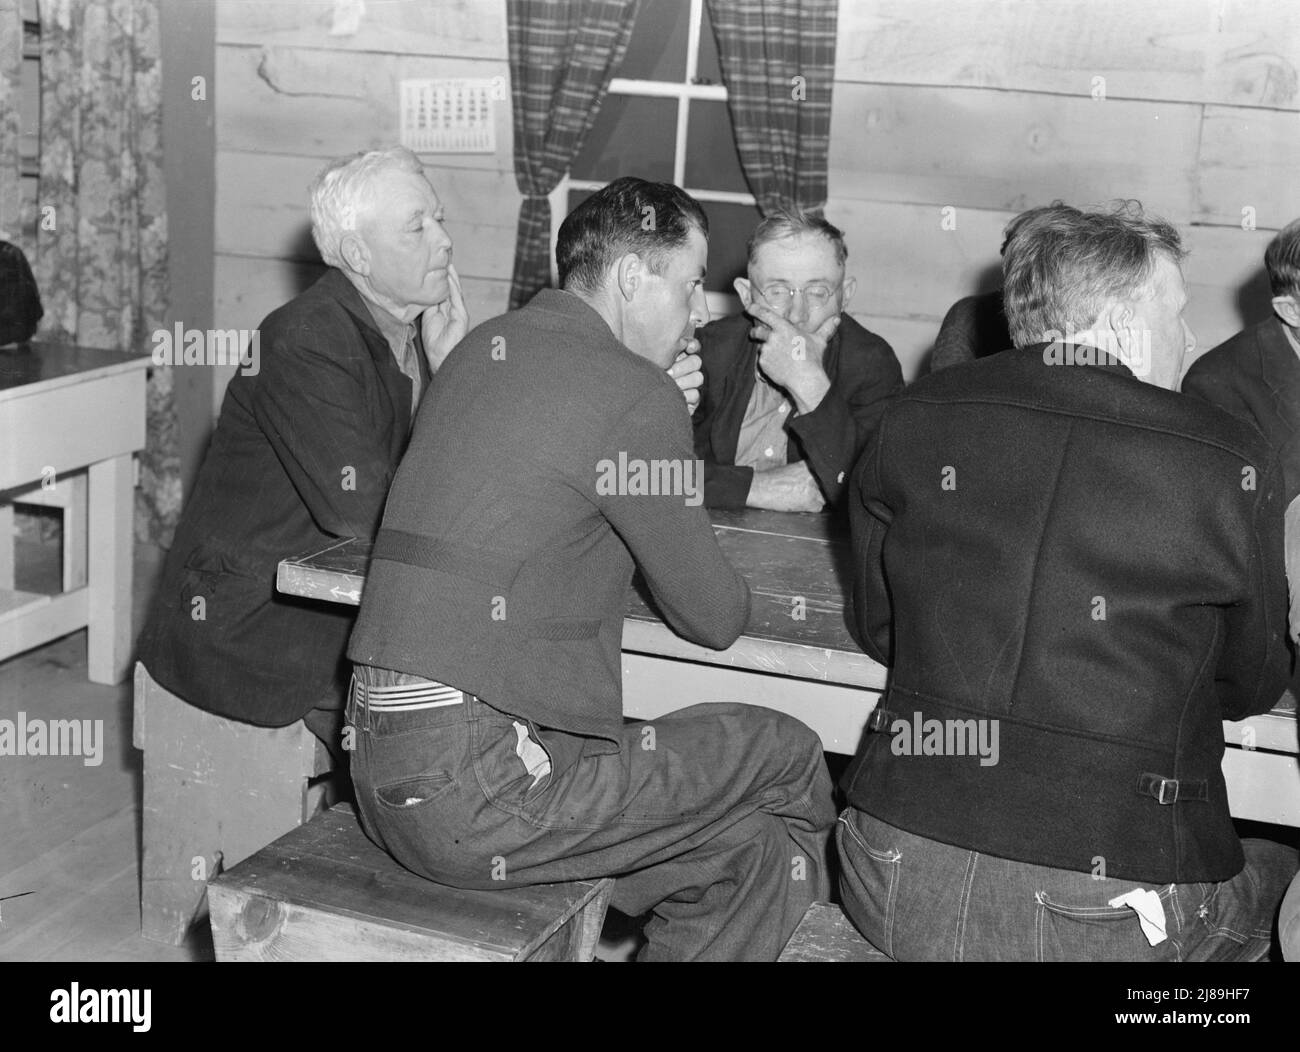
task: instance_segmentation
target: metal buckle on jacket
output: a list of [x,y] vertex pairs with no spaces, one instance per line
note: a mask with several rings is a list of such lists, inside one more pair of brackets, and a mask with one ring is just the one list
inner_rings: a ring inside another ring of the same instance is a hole
[[868,718],[866,724],[866,729],[870,732],[881,732],[887,729],[887,725],[893,722],[893,713],[886,709],[881,705],[877,705]]
[[1167,778],[1151,773],[1144,773],[1139,776],[1137,790],[1139,794],[1153,796],[1161,806],[1181,801],[1186,802],[1192,800],[1209,801],[1208,780],[1183,780]]

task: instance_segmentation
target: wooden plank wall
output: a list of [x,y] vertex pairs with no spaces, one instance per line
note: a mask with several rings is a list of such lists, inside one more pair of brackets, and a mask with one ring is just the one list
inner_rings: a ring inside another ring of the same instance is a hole
[[[829,217],[845,228],[860,287],[853,311],[894,344],[911,375],[928,351],[943,315],[956,298],[997,285],[1001,228],[1017,211],[1058,198],[1079,206],[1132,196],[1178,225],[1192,250],[1185,269],[1190,287],[1188,319],[1204,351],[1270,310],[1261,257],[1275,230],[1300,214],[1300,5],[1244,0],[1054,0],[841,0],[831,141]],[[955,208],[956,229],[943,230],[943,208]],[[1243,230],[1243,209],[1254,209],[1255,230]]]
[[[217,182],[215,212],[215,324],[224,328],[249,328],[316,278],[322,268],[310,235],[306,188],[330,158],[398,141],[398,86],[402,79],[428,77],[504,78],[508,82],[505,0],[400,0],[369,4],[355,33],[333,34],[335,0],[217,0]],[[445,204],[458,268],[474,323],[505,311],[520,198],[514,179],[510,104],[496,103],[496,153],[423,155],[428,173]],[[217,382],[215,413],[232,369]]]
[[[997,285],[1001,228],[1018,210],[1059,197],[1077,205],[1133,196],[1179,225],[1189,241],[1190,321],[1204,351],[1268,309],[1261,254],[1271,235],[1300,211],[1300,5],[1240,0],[1055,0],[842,0],[831,141],[829,217],[845,228],[860,289],[852,311],[896,346],[909,379],[921,370],[943,313],[960,296]],[[504,0],[371,2],[356,32],[332,35],[334,0],[218,0],[217,75],[216,324],[249,329],[320,270],[307,227],[306,184],[327,158],[397,139],[396,95],[401,78],[425,76],[509,77]],[[432,179],[444,198],[473,317],[479,321],[505,308],[519,202],[512,166],[509,102],[497,104],[497,152],[492,155],[425,155]],[[944,229],[943,208],[955,209],[956,229]],[[1243,229],[1243,209],[1253,209],[1254,229]]]

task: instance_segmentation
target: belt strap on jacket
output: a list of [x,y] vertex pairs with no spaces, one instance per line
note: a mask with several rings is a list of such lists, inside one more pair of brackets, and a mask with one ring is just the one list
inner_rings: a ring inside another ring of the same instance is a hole
[[522,560],[506,553],[471,546],[394,529],[384,528],[377,533],[371,558],[396,562],[450,574],[508,588],[523,564]]
[[[1173,779],[1144,771],[1139,777],[1136,790],[1140,795],[1153,797],[1161,806],[1179,802],[1200,801],[1207,802],[1209,798],[1209,780]],[[869,732],[886,732],[898,715],[878,705],[868,717],[866,728]]]
[[1209,801],[1208,780],[1172,779],[1150,773],[1142,773],[1138,778],[1137,791],[1140,795],[1148,795],[1156,799],[1159,804],[1164,805],[1195,800]]

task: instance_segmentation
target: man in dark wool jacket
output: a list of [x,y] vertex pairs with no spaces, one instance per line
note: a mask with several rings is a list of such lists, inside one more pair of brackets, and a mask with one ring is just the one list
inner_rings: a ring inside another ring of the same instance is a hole
[[1240,842],[1232,825],[1223,773],[1224,721],[1268,711],[1288,678],[1280,471],[1258,432],[1221,410],[1173,392],[1194,337],[1181,317],[1186,301],[1178,232],[1127,202],[1110,211],[1062,215],[1015,238],[1004,261],[1006,309],[1016,349],[938,372],[918,382],[889,409],[855,473],[852,502],[856,629],[868,654],[891,666],[891,680],[845,783],[850,805],[838,828],[845,910],[869,941],[895,959],[1134,960],[1258,959],[1267,954],[1278,904],[1297,863],[1294,851],[1263,841]]
[[467,330],[468,318],[453,265],[442,205],[413,153],[398,146],[336,161],[321,173],[311,188],[312,234],[329,269],[312,287],[268,316],[259,329],[260,362],[230,379],[216,429],[168,555],[163,580],[139,643],[139,657],[155,680],[187,702],[215,714],[273,728],[303,719],[330,747],[336,747],[348,677],[343,655],[354,618],[350,608],[283,597],[276,590],[277,564],[288,556],[326,547],[335,538],[373,536],[417,406],[436,368]]
[[613,876],[613,905],[631,916],[651,911],[642,959],[775,959],[807,907],[828,892],[823,850],[835,814],[819,740],[802,723],[772,710],[732,704],[694,706],[645,723],[623,724],[619,659],[624,611],[634,564],[640,568],[668,624],[695,643],[722,649],[739,637],[750,609],[747,583],[723,558],[703,507],[686,400],[665,371],[709,315],[703,293],[708,224],[697,202],[673,186],[623,177],[584,201],[562,224],[556,247],[561,287],[471,331],[439,374],[392,487],[349,652],[355,664],[348,719],[355,738],[351,769],[363,826],[403,865],[443,884],[491,888]]
[[855,321],[845,308],[856,290],[856,279],[845,274],[847,251],[842,232],[819,215],[797,210],[777,210],[756,226],[748,245],[747,276],[734,281],[745,312],[713,321],[700,332],[703,379],[701,404],[693,419],[695,453],[704,463],[705,505],[721,508],[751,507],[787,511],[819,511],[825,506],[843,509],[849,473],[890,398],[904,388],[900,366],[890,344]]

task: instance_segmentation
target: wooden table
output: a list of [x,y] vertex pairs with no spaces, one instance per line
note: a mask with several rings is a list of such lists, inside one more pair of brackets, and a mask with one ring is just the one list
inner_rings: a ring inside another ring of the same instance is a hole
[[[719,543],[727,557],[749,580],[754,601],[745,634],[731,647],[720,653],[681,639],[656,616],[639,590],[630,597],[624,628],[623,655],[624,710],[629,716],[648,719],[702,700],[756,703],[792,714],[818,732],[828,753],[855,753],[866,721],[885,685],[886,669],[862,653],[847,630],[845,598],[851,573],[848,537],[828,516],[746,510],[711,512]],[[1223,765],[1235,816],[1300,827],[1300,766],[1294,701],[1288,699],[1268,714],[1237,723],[1224,722],[1225,741],[1230,745]],[[344,603],[359,604],[370,550],[369,542],[345,539],[321,551],[282,561],[277,586],[285,593]]]
[[[145,393],[149,356],[51,344],[35,344],[23,349],[0,351],[0,507],[5,513],[0,522],[10,522],[14,499],[40,501],[42,492],[74,480],[87,489],[85,584],[52,596],[20,592],[13,587],[11,537],[0,537],[5,553],[0,559],[0,660],[81,628],[88,627],[88,668],[91,681],[116,684],[126,677],[131,648],[134,452],[144,447],[146,434]],[[82,526],[64,522],[66,530]]]

